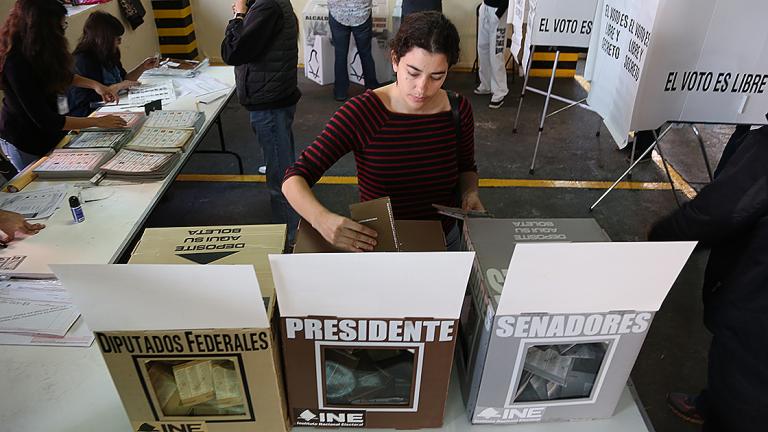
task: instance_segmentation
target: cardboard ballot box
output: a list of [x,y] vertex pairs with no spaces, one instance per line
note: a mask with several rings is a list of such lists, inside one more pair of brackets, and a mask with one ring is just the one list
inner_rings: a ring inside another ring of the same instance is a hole
[[70,293],[88,325],[94,332],[99,347],[134,430],[145,431],[271,432],[288,430],[278,353],[253,267],[249,265],[226,266],[154,265],[56,265],[51,267]]
[[[280,308],[281,333],[290,419],[294,426],[340,427],[409,428],[438,427],[442,424],[462,299],[474,254],[469,252],[372,252],[368,253],[308,253],[270,256]],[[397,230],[401,244],[427,246],[418,239],[418,229],[439,233],[435,247],[444,248],[439,221],[416,221],[417,230]],[[313,229],[306,223],[297,233],[297,245],[308,244],[301,238]]]
[[461,337],[457,354],[457,367],[469,418],[473,424],[546,422],[606,418],[612,415],[654,316],[695,246],[695,242],[655,243],[609,243],[606,235],[593,219],[469,219],[464,226],[465,249],[477,252],[461,318]]
[[248,264],[253,265],[267,310],[268,317],[272,319],[275,307],[274,285],[267,255],[283,253],[286,233],[286,225],[232,225],[227,226],[174,227],[170,228],[147,228],[129,258],[129,264]]

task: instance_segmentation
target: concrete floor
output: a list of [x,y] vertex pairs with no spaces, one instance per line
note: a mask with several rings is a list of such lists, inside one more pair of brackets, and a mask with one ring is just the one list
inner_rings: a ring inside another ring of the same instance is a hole
[[[474,77],[467,73],[453,73],[445,86],[470,97],[473,104],[476,127],[476,155],[481,178],[601,181],[612,181],[626,168],[628,153],[618,150],[605,129],[599,137],[594,136],[601,123],[596,114],[581,109],[572,109],[549,119],[542,139],[535,175],[531,176],[528,171],[544,97],[527,95],[517,135],[511,133],[522,80],[515,79],[503,109],[491,110],[487,107],[488,98],[473,95]],[[669,391],[697,391],[704,385],[708,336],[701,322],[700,286],[706,254],[698,251],[689,262],[655,319],[632,375],[642,401],[656,430],[660,432],[699,430],[672,415],[665,405],[664,396]],[[481,197],[487,208],[497,217],[594,217],[615,241],[643,241],[652,222],[677,208],[670,190],[619,190],[614,192],[591,214],[587,208],[603,191],[599,189],[527,187],[482,188]],[[268,223],[270,214],[267,192],[263,183],[177,181],[151,217],[147,226],[183,226],[213,224]],[[297,151],[303,150],[322,129],[329,117],[340,104],[332,99],[332,86],[321,87],[301,77],[300,84],[303,96],[298,106],[294,127]],[[246,174],[257,174],[257,167],[262,164],[261,151],[250,130],[246,112],[233,99],[222,115],[228,148],[243,156]],[[698,189],[706,183],[707,176],[695,136],[685,127],[673,132],[662,148],[674,167]],[[356,186],[319,184],[315,189],[320,200],[332,210],[346,213],[347,204],[358,201]],[[185,168],[183,173],[236,174],[234,158],[224,155],[199,154]],[[732,129],[724,126],[702,127],[713,168]],[[632,181],[665,182],[665,176],[652,162],[642,162],[633,174]],[[570,97],[583,97],[583,91],[573,80],[561,79],[555,84],[555,93]],[[330,170],[329,175],[355,175],[353,160],[349,155]],[[219,144],[218,135],[212,130],[200,148],[215,149]],[[543,89],[546,81],[532,80],[533,85]],[[561,105],[554,103],[549,111]]]

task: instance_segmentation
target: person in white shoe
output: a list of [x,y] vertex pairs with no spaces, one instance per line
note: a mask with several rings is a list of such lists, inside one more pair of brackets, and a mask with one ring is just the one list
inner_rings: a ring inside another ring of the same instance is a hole
[[504,52],[506,40],[506,27],[508,2],[504,0],[484,0],[479,9],[478,22],[477,47],[480,85],[474,90],[475,94],[492,96],[488,108],[500,108],[503,104],[508,91]]

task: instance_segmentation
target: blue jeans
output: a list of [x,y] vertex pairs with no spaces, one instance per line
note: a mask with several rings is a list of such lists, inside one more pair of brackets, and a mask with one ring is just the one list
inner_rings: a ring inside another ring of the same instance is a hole
[[19,172],[21,171],[29,165],[40,159],[40,157],[21,151],[12,144],[0,138],[0,148],[5,155]]
[[273,223],[288,224],[288,244],[293,244],[299,218],[282,193],[281,186],[285,172],[295,161],[295,149],[292,128],[296,105],[284,108],[254,111],[250,111],[250,118],[251,126],[262,148],[265,163],[267,169],[266,174],[267,186],[269,191]]
[[366,88],[373,89],[379,87],[376,75],[375,64],[371,52],[372,28],[372,19],[371,15],[363,24],[356,26],[346,26],[340,23],[329,14],[329,23],[332,35],[335,55],[334,72],[335,76],[334,87],[334,98],[339,99],[346,99],[349,86],[348,65],[348,57],[350,33],[354,36],[363,71],[363,75]]

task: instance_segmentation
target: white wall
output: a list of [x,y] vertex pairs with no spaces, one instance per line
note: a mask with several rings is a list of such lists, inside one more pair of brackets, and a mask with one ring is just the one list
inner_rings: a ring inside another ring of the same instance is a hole
[[[82,33],[82,29],[86,19],[91,12],[99,10],[112,14],[120,19],[126,28],[126,32],[122,39],[121,51],[122,61],[126,69],[130,70],[146,58],[155,54],[159,49],[159,45],[150,0],[141,0],[147,12],[143,24],[133,31],[127,21],[123,20],[117,2],[113,1],[95,6],[83,12],[68,17],[68,27],[66,31],[66,35],[69,42],[70,49],[73,50]],[[15,0],[0,0],[0,19],[4,22]],[[207,0],[215,3],[221,0]]]
[[[227,24],[232,15],[231,8],[232,0],[191,0],[199,52],[214,61],[220,61],[220,44]],[[144,23],[135,31],[131,30],[127,22],[123,21],[126,28],[126,34],[123,38],[122,49],[123,62],[126,69],[130,69],[142,60],[158,51],[159,47],[150,0],[141,0],[147,12]],[[443,12],[457,26],[461,39],[461,55],[458,67],[471,67],[474,60],[476,39],[475,33],[476,19],[475,10],[480,0],[443,0]],[[114,0],[69,18],[69,26],[66,33],[72,50],[81,34],[83,23],[91,11],[102,10],[121,18],[119,7]],[[0,0],[0,19],[4,20],[14,0]],[[308,0],[291,0],[301,26],[301,13]],[[389,0],[390,8],[394,8],[394,0]],[[300,46],[299,60],[304,57]]]

